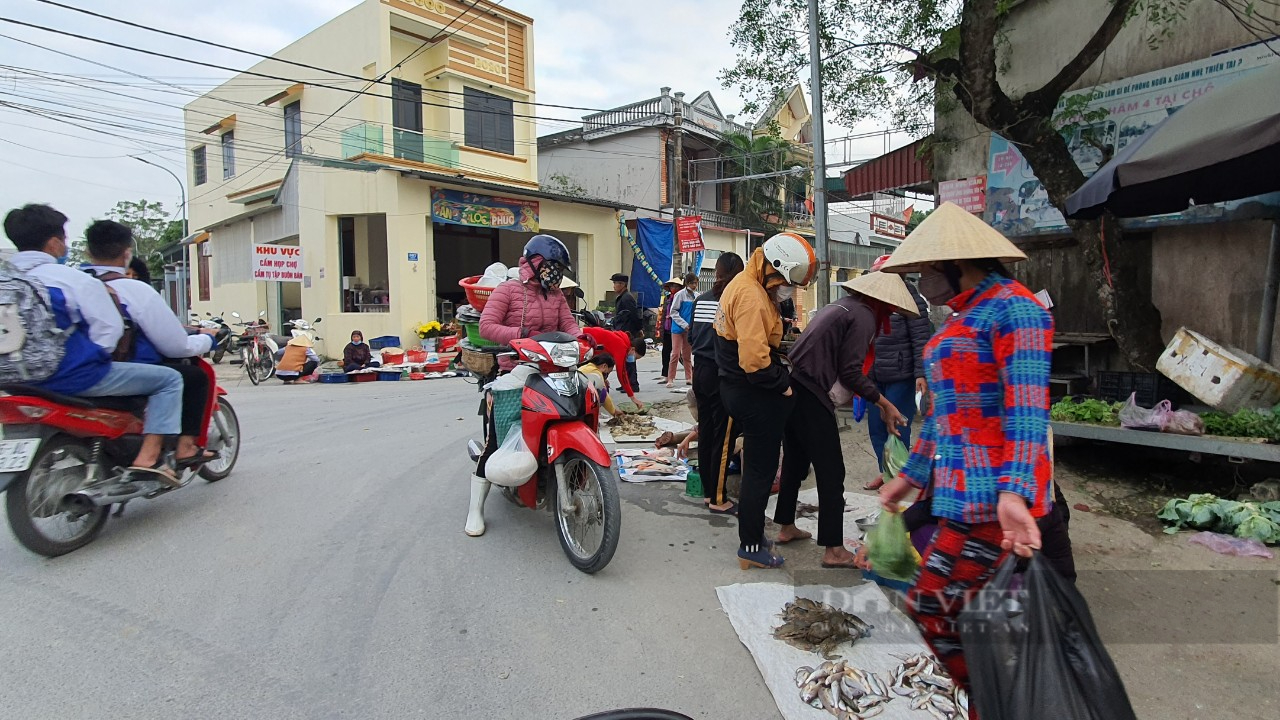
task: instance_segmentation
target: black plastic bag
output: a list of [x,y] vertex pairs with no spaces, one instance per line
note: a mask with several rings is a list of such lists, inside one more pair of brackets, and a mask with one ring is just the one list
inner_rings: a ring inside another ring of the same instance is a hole
[[971,701],[981,720],[1025,720],[1032,718],[1083,720],[1137,720],[1118,673],[1099,638],[1084,598],[1037,553],[1030,561],[1020,590],[1011,590],[1018,559],[1011,555],[1001,566],[992,582],[970,601],[959,617],[959,628],[970,677]]

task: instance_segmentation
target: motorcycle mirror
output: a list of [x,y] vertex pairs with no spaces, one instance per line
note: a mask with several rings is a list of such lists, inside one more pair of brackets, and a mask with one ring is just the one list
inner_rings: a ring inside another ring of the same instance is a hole
[[233,311],[231,314],[232,317],[238,319],[241,317],[238,312]]
[[266,311],[264,310],[259,312],[259,317],[265,317],[266,315]]
[[314,323],[318,324],[318,323],[322,322],[322,318],[317,317],[314,321]]

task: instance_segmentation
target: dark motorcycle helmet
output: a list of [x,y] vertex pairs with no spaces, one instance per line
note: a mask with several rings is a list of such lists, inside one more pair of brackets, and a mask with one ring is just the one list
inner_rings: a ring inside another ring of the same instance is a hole
[[530,265],[534,265],[533,258],[536,256],[561,265],[564,272],[573,272],[568,248],[556,237],[544,234],[539,234],[531,238],[524,247],[523,256]]

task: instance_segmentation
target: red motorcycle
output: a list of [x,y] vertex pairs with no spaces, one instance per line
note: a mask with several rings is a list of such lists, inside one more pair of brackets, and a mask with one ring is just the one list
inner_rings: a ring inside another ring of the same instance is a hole
[[[503,488],[504,495],[517,505],[528,508],[550,507],[555,516],[560,543],[571,564],[583,572],[594,573],[604,568],[614,556],[620,532],[621,515],[616,473],[609,453],[598,436],[599,400],[588,380],[576,368],[590,359],[592,350],[567,333],[554,332],[512,342],[511,351],[503,353],[538,371],[529,375],[522,390],[520,423],[524,444],[537,457],[538,469],[525,483],[513,488]],[[467,445],[472,461],[477,461],[484,451],[483,443],[473,439]]]
[[[114,516],[120,516],[130,499],[151,499],[178,489],[154,479],[133,479],[124,472],[140,448],[146,397],[80,398],[20,385],[0,385],[0,493],[7,490],[6,509],[10,525],[19,542],[32,552],[49,557],[64,555],[93,541],[106,522],[112,505],[118,506]],[[213,366],[202,359],[192,359],[208,375],[211,396],[198,445],[216,453],[218,457],[196,468],[184,469],[179,477],[184,488],[197,474],[212,483],[229,476],[236,462],[240,447],[240,431],[236,413],[217,384]]]

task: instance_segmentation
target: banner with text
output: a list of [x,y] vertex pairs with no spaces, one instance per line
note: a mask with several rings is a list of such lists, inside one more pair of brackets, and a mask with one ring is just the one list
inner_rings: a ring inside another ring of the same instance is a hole
[[[1206,95],[1277,61],[1278,42],[1274,51],[1266,44],[1258,43],[1196,61],[1102,85],[1086,90],[1092,95],[1085,112],[1102,110],[1106,117],[1091,123],[1069,126],[1063,130],[1073,159],[1086,176],[1090,176],[1110,157],[1193,99]],[[1068,227],[1062,215],[1050,202],[1046,191],[1018,149],[1001,136],[993,135],[990,142],[984,220],[1004,234],[1012,237],[1062,232]],[[1274,194],[1238,201],[1200,206],[1182,213],[1124,221],[1126,225],[1139,227],[1259,217],[1259,211],[1280,204],[1280,195]],[[1058,106],[1062,109],[1070,94]]]
[[938,186],[939,196],[939,204],[951,202],[956,204],[968,212],[976,214],[982,214],[986,206],[986,175],[956,180],[939,182]]
[[520,232],[539,232],[539,202],[483,195],[444,189],[433,189],[431,210],[433,222],[466,226],[505,229]]
[[705,247],[702,234],[701,224],[702,216],[683,216],[675,220],[676,235],[680,253],[686,253],[703,251]]
[[303,282],[303,252],[300,247],[268,244],[264,245],[254,244],[253,249],[254,280],[286,282]]
[[907,234],[906,229],[906,222],[901,219],[872,213],[870,216],[871,230],[873,234],[896,239],[905,239]]

